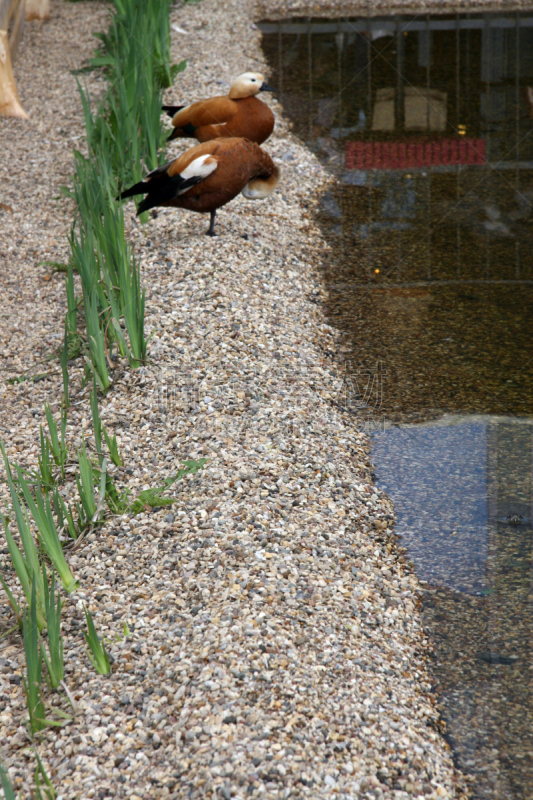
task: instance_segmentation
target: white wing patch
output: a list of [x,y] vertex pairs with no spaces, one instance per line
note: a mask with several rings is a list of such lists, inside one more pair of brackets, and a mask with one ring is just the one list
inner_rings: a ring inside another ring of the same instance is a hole
[[[216,170],[218,164],[215,158],[210,154],[205,154],[195,159],[180,173],[180,177],[187,183],[181,184],[182,188],[176,193],[179,195],[186,193],[191,188],[203,180]],[[211,163],[204,163],[209,159],[211,159]]]
[[180,173],[181,177],[185,180],[192,178],[198,178],[202,180],[215,171],[218,165],[216,160],[208,164],[205,163],[207,159],[213,158],[212,154],[205,154],[195,159]]

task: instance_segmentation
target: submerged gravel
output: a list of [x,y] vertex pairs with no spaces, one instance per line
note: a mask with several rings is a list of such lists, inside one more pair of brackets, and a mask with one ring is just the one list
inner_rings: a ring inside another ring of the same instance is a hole
[[[275,100],[271,100],[278,121],[274,135],[265,146],[284,170],[279,190],[266,203],[254,204],[239,198],[219,213],[217,239],[205,238],[206,219],[166,208],[142,227],[128,210],[128,227],[147,287],[147,326],[152,335],[149,365],[135,372],[117,370],[113,388],[101,403],[103,423],[117,438],[126,463],[116,477],[135,493],[174,473],[185,458],[208,458],[205,471],[178,484],[173,507],[116,518],[76,546],[69,559],[82,587],[65,601],[66,682],[77,710],[72,722],[41,735],[38,750],[61,798],[267,797],[440,798],[461,796],[460,782],[443,738],[424,660],[425,644],[418,608],[420,587],[395,547],[391,502],[372,485],[367,440],[338,406],[343,384],[337,351],[337,334],[323,322],[319,265],[327,250],[312,217],[320,190],[330,179],[314,157],[292,136]],[[2,159],[7,176],[2,222],[2,376],[44,373],[42,381],[2,385],[1,434],[11,458],[35,467],[43,401],[57,412],[61,386],[58,362],[45,360],[61,342],[65,300],[62,276],[40,261],[65,259],[73,207],[57,193],[72,171],[71,147],[84,132],[73,69],[82,65],[95,45],[89,32],[105,27],[105,9],[98,3],[55,2],[49,23],[28,27],[16,66],[19,95],[33,122],[1,119]],[[261,17],[248,3],[204,1],[172,12],[172,23],[188,33],[173,32],[173,56],[189,63],[166,99],[187,101],[224,91],[235,74],[264,67],[254,20]],[[11,633],[0,641],[0,753],[18,789],[28,796],[34,760],[24,726],[26,713],[21,684],[23,652],[20,636]],[[95,676],[83,648],[84,604],[92,611],[99,632],[106,635],[114,664],[111,677]],[[72,365],[72,402],[68,431],[72,448],[90,431],[90,412],[79,361]],[[2,597],[0,625],[5,632],[14,622]],[[70,708],[62,693],[47,696],[48,707]],[[0,556],[4,573],[14,585],[5,546]],[[87,76],[94,93],[102,85],[97,75]]]

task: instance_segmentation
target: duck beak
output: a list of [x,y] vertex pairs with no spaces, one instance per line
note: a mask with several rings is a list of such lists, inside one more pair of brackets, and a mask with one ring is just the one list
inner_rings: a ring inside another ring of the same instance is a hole
[[275,92],[277,90],[270,86],[265,82],[263,82],[260,88],[260,92],[261,91]]

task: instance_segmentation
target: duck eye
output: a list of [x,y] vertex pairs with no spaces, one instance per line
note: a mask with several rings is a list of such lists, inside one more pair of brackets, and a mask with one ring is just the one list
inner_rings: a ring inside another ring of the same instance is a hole
[[256,79],[254,78],[251,79],[252,82],[256,82]]

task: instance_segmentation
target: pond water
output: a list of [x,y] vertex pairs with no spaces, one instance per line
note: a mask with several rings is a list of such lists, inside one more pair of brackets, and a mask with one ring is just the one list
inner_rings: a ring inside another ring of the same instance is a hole
[[425,586],[424,620],[435,651],[431,666],[447,727],[447,736],[460,768],[468,775],[475,798],[524,800],[533,796],[533,602],[532,579],[533,447],[533,12],[341,19],[295,19],[261,22],[264,51],[273,69],[272,81],[296,133],[312,148],[336,179],[321,200],[320,223],[329,246],[323,263],[329,321],[345,334],[346,384],[354,420],[372,433],[376,483],[394,500],[397,516],[396,530]]

